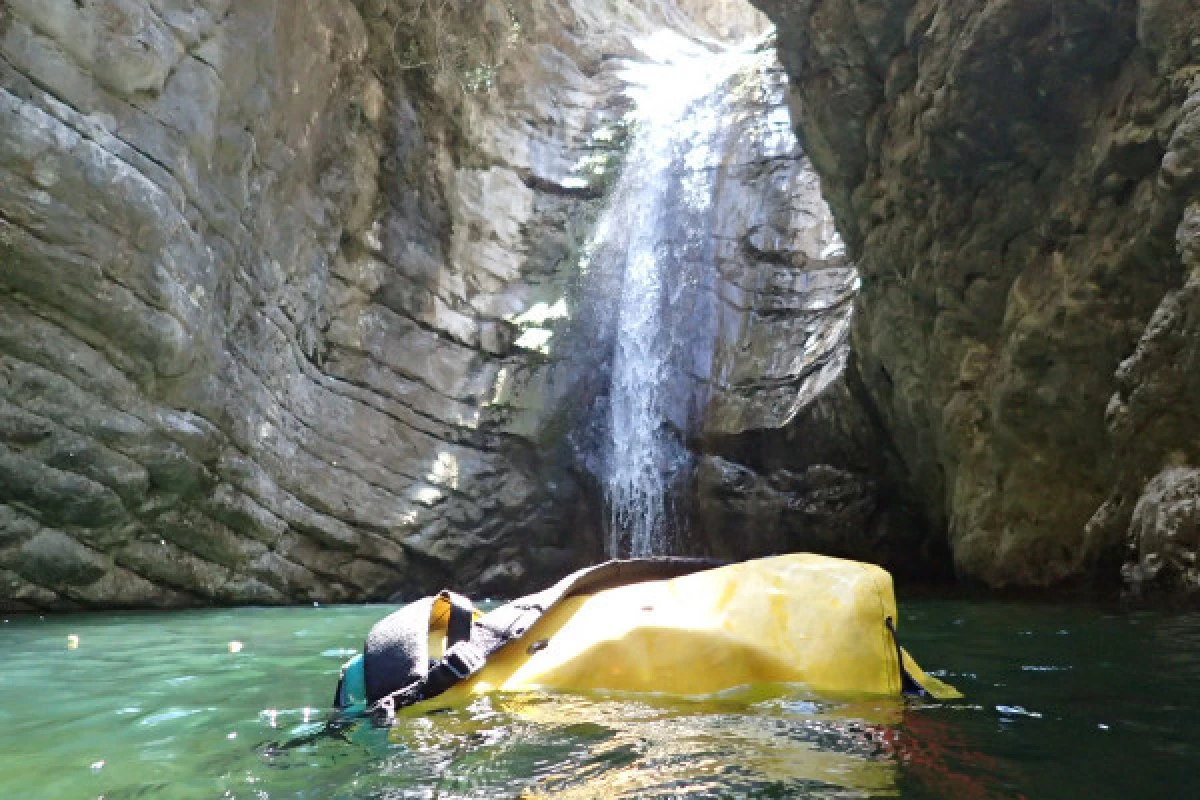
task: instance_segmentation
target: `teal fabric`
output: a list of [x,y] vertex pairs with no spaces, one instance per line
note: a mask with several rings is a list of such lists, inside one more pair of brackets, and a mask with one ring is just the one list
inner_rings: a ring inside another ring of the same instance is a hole
[[343,666],[343,678],[341,700],[345,708],[366,707],[366,688],[363,657],[361,654],[354,657]]

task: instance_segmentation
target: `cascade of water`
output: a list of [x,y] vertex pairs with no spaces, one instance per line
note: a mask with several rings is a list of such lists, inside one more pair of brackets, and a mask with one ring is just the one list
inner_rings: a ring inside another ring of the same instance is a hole
[[609,513],[609,554],[643,556],[665,553],[669,549],[670,483],[686,472],[687,453],[680,438],[687,419],[681,420],[673,381],[680,380],[672,356],[687,337],[704,336],[694,325],[672,325],[670,312],[682,284],[697,279],[696,265],[712,261],[712,217],[717,168],[727,127],[723,112],[728,102],[725,89],[733,75],[754,56],[737,50],[717,53],[665,33],[650,43],[651,62],[631,65],[628,75],[637,109],[633,141],[606,213],[599,223],[591,267],[621,275],[610,396],[605,490]]

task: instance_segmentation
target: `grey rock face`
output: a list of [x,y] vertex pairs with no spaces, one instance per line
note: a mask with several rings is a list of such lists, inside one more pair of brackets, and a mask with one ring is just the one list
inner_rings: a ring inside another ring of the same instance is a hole
[[1185,209],[1197,201],[1196,104],[1200,7],[1192,0],[1090,2],[929,0],[798,2],[755,1],[778,25],[780,53],[792,79],[792,111],[863,282],[852,329],[864,382],[935,526],[946,529],[960,575],[994,585],[1056,585],[1096,571],[1115,576],[1124,538],[1150,548],[1140,495],[1163,496],[1150,480],[1166,466],[1193,465],[1197,395],[1186,366],[1194,348],[1187,278],[1196,229]]
[[1087,532],[1094,551],[1126,542],[1128,558],[1124,574],[1137,591],[1178,590],[1196,596],[1194,566],[1200,545],[1182,522],[1200,501],[1200,492],[1189,471],[1200,459],[1200,299],[1200,208],[1194,203],[1185,213],[1176,240],[1189,276],[1182,288],[1169,292],[1155,311],[1132,355],[1122,362],[1116,373],[1117,389],[1109,403],[1106,418],[1110,438],[1121,457],[1117,462],[1117,481],[1107,501],[1089,522]]
[[1123,570],[1127,581],[1135,591],[1166,591],[1195,599],[1200,590],[1200,577],[1195,556],[1200,547],[1200,469],[1176,467],[1164,470],[1147,484],[1134,509],[1131,526],[1133,557]]
[[705,437],[785,427],[800,411],[819,397],[844,369],[853,299],[858,289],[858,272],[847,261],[813,168],[792,134],[785,104],[786,80],[774,58],[732,90],[739,99],[716,184],[713,226],[717,274],[713,289],[717,302],[712,363],[707,375],[707,405],[699,435]]
[[761,36],[769,30],[770,24],[769,20],[746,0],[678,0],[678,5],[682,11],[694,20],[707,31],[726,40],[737,41]]
[[719,558],[736,559],[785,552],[812,552],[882,564],[904,576],[931,580],[942,579],[945,554],[923,532],[909,510],[897,502],[870,473],[851,471],[819,463],[794,471],[783,468],[755,470],[713,454],[701,458],[695,475],[698,530],[707,552]]
[[591,133],[612,122],[615,85],[602,57],[628,50],[630,33],[679,13],[660,3],[621,3],[602,11],[587,4],[484,3],[443,6],[453,18],[422,17],[417,4],[388,0],[100,0],[84,3],[14,0],[0,8],[0,606],[13,609],[352,600],[426,591],[448,580],[469,591],[510,592],[518,582],[539,582],[593,556],[578,489],[563,467],[536,390],[543,354],[518,345],[521,313],[560,295],[571,270],[569,226],[580,200],[578,165],[591,153]]

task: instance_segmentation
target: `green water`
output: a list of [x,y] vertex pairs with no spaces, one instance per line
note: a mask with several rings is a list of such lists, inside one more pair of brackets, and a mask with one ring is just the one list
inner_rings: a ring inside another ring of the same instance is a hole
[[1200,616],[924,600],[904,605],[901,632],[907,646],[927,668],[939,671],[966,693],[964,702],[902,706],[874,702],[830,703],[799,695],[775,697],[734,696],[712,703],[551,696],[481,700],[468,709],[407,720],[389,733],[360,725],[343,739],[324,738],[290,747],[321,726],[339,666],[385,608],[316,608],[7,619],[0,627],[0,798],[255,798],[666,797],[1143,798],[1199,796]]

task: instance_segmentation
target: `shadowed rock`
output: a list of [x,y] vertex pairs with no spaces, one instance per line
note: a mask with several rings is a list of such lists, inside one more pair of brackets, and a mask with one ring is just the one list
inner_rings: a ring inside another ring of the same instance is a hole
[[1195,235],[1183,212],[1197,199],[1195,107],[1200,9],[1192,0],[1073,2],[970,2],[966,0],[789,2],[755,0],[778,26],[781,57],[792,79],[791,107],[800,133],[863,281],[852,336],[866,389],[917,488],[926,516],[947,534],[959,574],[994,586],[1062,584],[1094,573],[1112,581],[1126,540],[1147,543],[1145,514],[1130,526],[1141,492],[1166,463],[1194,465],[1196,394],[1168,351],[1186,361],[1194,340],[1180,311],[1189,306],[1185,264]]

